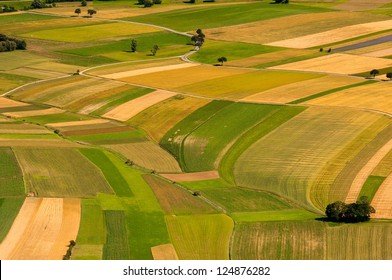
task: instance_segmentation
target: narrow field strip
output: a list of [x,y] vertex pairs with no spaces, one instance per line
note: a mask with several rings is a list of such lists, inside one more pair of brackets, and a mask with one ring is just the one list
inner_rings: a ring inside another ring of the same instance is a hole
[[0,108],[9,108],[16,107],[29,106],[30,104],[13,100],[2,96],[0,96]]
[[[79,226],[80,218],[80,201],[76,199],[48,198],[27,198],[13,225],[9,233],[0,248],[1,255],[1,259],[42,260],[61,260],[67,249],[70,240],[75,240]],[[7,245],[4,249],[3,244]]]
[[87,126],[91,125],[108,123],[110,122],[109,120],[99,119],[95,119],[91,120],[77,121],[67,122],[49,123],[46,124],[46,126],[60,128],[74,126]]
[[264,91],[246,97],[240,100],[242,101],[263,102],[274,103],[287,103],[310,96],[324,91],[357,83],[361,80],[352,77],[336,76],[323,76],[325,77],[316,78],[304,81],[297,82]]
[[57,108],[48,108],[50,109],[36,110],[27,111],[11,112],[7,112],[3,113],[3,115],[11,117],[19,118],[37,116],[41,116],[55,114],[59,114],[65,112],[64,110]]
[[379,188],[373,199],[371,204],[375,208],[376,212],[373,216],[374,218],[391,219],[392,219],[392,174],[390,174],[384,181]]
[[27,123],[21,123],[15,124],[9,123],[11,124],[0,124],[0,135],[3,134],[53,134],[53,132],[45,128],[40,126]]
[[219,172],[214,170],[214,171],[197,172],[191,173],[171,174],[159,174],[163,177],[176,182],[189,181],[197,181],[214,179],[218,179],[219,177]]
[[392,149],[392,139],[388,142],[380,149],[374,155],[358,173],[354,179],[351,185],[348,193],[345,200],[346,203],[352,203],[356,201],[361,190],[367,179],[373,171],[382,160]]
[[76,143],[59,138],[60,139],[12,139],[0,138],[0,147],[29,147],[42,148],[47,147],[64,148],[81,147],[81,145]]
[[162,90],[157,90],[149,94],[142,96],[120,105],[119,106],[104,114],[103,117],[117,120],[121,121],[125,121],[131,118],[139,113],[145,109],[157,103],[174,96],[178,94],[173,92]]
[[152,247],[151,250],[152,255],[154,260],[179,260],[177,253],[174,248],[173,244],[163,244],[165,245],[160,245]]
[[387,48],[389,49],[385,49],[371,52],[363,54],[363,55],[373,57],[381,57],[392,56],[392,48]]
[[285,64],[271,67],[271,69],[289,70],[304,71],[308,71],[324,73],[347,74],[353,74],[370,71],[369,68],[374,69],[379,69],[386,68],[392,66],[392,60],[388,59],[346,54],[340,53],[333,54],[324,56],[310,59],[302,61]]
[[385,30],[391,29],[392,20],[385,20],[376,22],[366,23],[353,25],[318,33],[285,40],[277,41],[265,44],[267,45],[291,48],[309,48],[341,41]]
[[163,71],[174,70],[198,66],[200,64],[180,63],[182,64],[177,64],[164,66],[160,66],[141,69],[133,70],[122,72],[111,74],[106,75],[102,75],[102,77],[110,79],[119,79],[129,77],[146,74],[150,74]]

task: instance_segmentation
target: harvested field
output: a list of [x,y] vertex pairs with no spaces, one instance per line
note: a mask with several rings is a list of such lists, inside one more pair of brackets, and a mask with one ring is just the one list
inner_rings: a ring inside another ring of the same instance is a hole
[[91,120],[77,121],[67,122],[49,123],[46,124],[47,126],[52,127],[60,128],[71,127],[75,127],[86,126],[91,127],[92,125],[99,124],[103,124],[110,123],[110,121],[109,120],[99,119],[93,119]]
[[49,198],[26,198],[21,210],[15,220],[6,238],[0,246],[0,259],[45,260],[61,260],[66,251],[70,240],[75,240],[78,232],[80,219],[80,199]]
[[[350,110],[339,110],[320,108],[310,108],[285,123],[254,144],[241,155],[234,166],[234,177],[237,184],[243,186],[270,191],[296,200],[304,205],[312,205],[308,199],[310,195],[310,189],[315,184],[319,184],[318,177],[324,166],[360,135],[364,130],[380,118],[378,115]],[[326,174],[322,182],[332,184],[335,178],[329,178],[330,174]]]
[[192,67],[198,66],[198,64],[188,63],[180,63],[182,64],[178,64],[163,66],[159,66],[140,69],[136,70],[132,70],[123,72],[120,72],[112,74],[102,75],[102,77],[110,79],[120,79],[139,75],[148,74],[165,71],[182,69]]
[[64,110],[57,108],[48,108],[50,109],[36,110],[28,111],[10,112],[3,113],[3,115],[11,117],[20,118],[36,116],[41,116],[55,114],[59,114],[65,112]]
[[143,178],[149,185],[153,191],[165,214],[168,215],[186,215],[205,214],[216,213],[217,211],[202,199],[196,196],[193,196],[191,192],[151,175],[144,175]]
[[372,172],[372,175],[377,176],[387,177],[392,171],[392,149],[381,161],[377,166]]
[[53,134],[53,132],[47,129],[40,126],[26,123],[18,123],[16,124],[10,123],[8,124],[0,124],[0,135],[3,134]]
[[241,99],[247,96],[279,86],[285,85],[296,82],[308,80],[322,76],[318,74],[298,72],[276,71],[259,70],[242,74],[223,77],[196,83],[180,87],[177,89],[183,92],[198,95],[213,97],[228,98],[236,100]]
[[78,130],[65,131],[61,131],[62,135],[67,136],[75,136],[88,135],[101,134],[112,133],[121,132],[136,131],[132,128],[127,126],[112,126],[114,127],[102,128],[97,128],[91,127],[90,129]]
[[296,37],[296,38],[272,42],[265,45],[292,48],[309,48],[323,45],[327,45],[336,42],[343,41],[349,39],[366,35],[377,32],[391,29],[392,20],[385,20],[383,21],[379,21],[359,24],[343,27],[309,35]]
[[151,106],[164,100],[176,95],[176,93],[168,91],[162,90],[156,90],[156,91],[138,98],[134,99],[119,106],[115,108],[103,115],[103,117],[117,120],[121,121],[125,121],[129,119]]
[[176,252],[174,247],[173,244],[163,244],[165,245],[160,245],[152,247],[151,250],[152,255],[154,260],[177,260],[179,259]]
[[176,182],[191,181],[197,181],[214,179],[218,179],[219,177],[219,172],[217,171],[207,171],[203,172],[186,173],[176,174],[162,174],[160,175],[168,179]]
[[[356,202],[359,197],[359,194],[368,177],[369,177],[372,172],[382,160],[392,149],[392,139],[375,153],[373,157],[369,160],[357,174],[352,183],[350,187],[349,191],[345,200],[346,203],[352,203]],[[391,187],[392,189],[392,184]]]
[[0,96],[0,108],[9,108],[16,107],[29,106],[30,104],[13,100],[5,97]]
[[113,193],[112,189],[99,169],[84,157],[76,149],[25,149],[19,148],[14,151],[22,169],[27,190],[34,192],[40,196],[53,197],[82,197],[95,196],[98,192],[105,193]]
[[384,4],[390,3],[390,0],[349,0],[339,4],[333,7],[336,9],[348,11],[354,11],[369,10],[374,9],[383,5]]
[[179,95],[167,99],[149,107],[126,122],[133,126],[139,127],[146,131],[150,137],[158,143],[166,133],[179,122],[191,114],[196,110],[204,106],[210,102],[210,100]]
[[392,56],[392,47],[388,48],[376,51],[370,52],[364,54],[365,56],[376,57],[383,57]]
[[117,152],[135,163],[148,169],[154,170],[158,172],[181,172],[181,169],[178,164],[176,160],[167,152],[157,145],[149,141],[145,141],[141,142],[124,144],[116,144],[104,145],[104,146]]
[[375,208],[376,212],[373,216],[374,218],[391,219],[392,217],[392,174],[390,174],[384,181],[379,188],[373,199],[371,204]]
[[211,215],[183,216],[165,216],[170,237],[180,260],[222,260],[229,259],[229,245],[230,237],[232,233],[234,225],[233,221],[228,216],[221,214],[215,214]]
[[55,78],[63,75],[63,74],[56,72],[44,70],[35,69],[27,67],[22,67],[24,68],[20,68],[12,70],[7,71],[7,73],[16,75],[25,76],[37,79],[46,79]]
[[392,93],[391,88],[389,83],[374,83],[358,87],[352,88],[333,93],[322,97],[305,102],[305,104],[320,105],[335,106],[350,107],[368,109],[390,113],[392,113]]
[[177,70],[171,70],[160,72],[155,73],[153,76],[149,74],[140,75],[121,79],[122,81],[134,83],[158,88],[170,89],[174,89],[194,83],[210,80],[222,77],[226,77],[236,75],[253,71],[254,70],[221,67],[217,67],[208,65],[200,65],[198,66],[185,68]]
[[361,82],[361,79],[351,77],[341,76],[323,76],[325,77],[316,78],[304,81],[297,82],[293,83],[283,86],[278,87],[248,96],[241,100],[246,101],[257,102],[278,103],[286,103],[316,94],[325,91],[335,88],[341,87],[354,84]]
[[60,139],[14,139],[0,138],[0,147],[29,147],[42,148],[46,147],[65,148],[80,147],[80,145],[76,143],[58,138]]
[[320,72],[324,73],[347,74],[354,74],[369,71],[369,65],[371,65],[370,69],[371,68],[380,69],[392,66],[392,60],[388,59],[345,54],[333,54],[324,56],[303,61],[285,64],[277,66],[271,67],[271,69],[275,69],[305,71]]
[[25,198],[24,196],[22,197],[18,197],[0,198],[0,220],[2,221],[0,225],[0,249],[1,247],[1,243],[4,239],[8,233],[10,229],[24,202]]
[[[236,25],[207,29],[205,31],[206,36],[213,39],[229,41],[236,41],[260,44],[264,44],[304,36],[315,33],[324,32],[338,28],[347,28],[348,25],[360,24],[389,18],[379,15],[368,14],[365,18],[362,13],[344,12],[338,12],[334,11],[332,12],[319,13],[299,14],[293,15],[266,20]],[[255,34],[262,34],[262,36],[255,36]]]
[[232,259],[241,260],[250,260],[248,259],[259,260],[263,259],[270,260],[304,260],[308,259],[317,260],[324,259],[326,238],[325,228],[323,223],[312,221],[292,221],[290,222],[270,222],[248,223],[239,223],[236,227],[233,239],[233,244],[231,250]]
[[263,64],[275,62],[282,61],[308,55],[314,54],[314,51],[310,50],[302,49],[284,49],[284,50],[263,54],[257,55],[250,57],[237,60],[229,61],[225,64],[230,65],[244,67],[256,67]]
[[34,38],[46,40],[50,40],[66,42],[84,42],[97,40],[101,39],[108,38],[123,36],[127,36],[162,31],[159,28],[129,23],[110,23],[98,24],[68,28],[61,28],[49,29],[40,31],[32,32],[21,34],[21,36]]

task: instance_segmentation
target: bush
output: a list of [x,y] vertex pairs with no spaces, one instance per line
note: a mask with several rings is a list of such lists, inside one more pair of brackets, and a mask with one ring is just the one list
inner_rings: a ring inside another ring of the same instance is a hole
[[25,50],[27,45],[25,41],[24,40],[20,40],[15,38],[9,37],[3,34],[0,34],[0,52],[13,51],[18,49],[19,50]]

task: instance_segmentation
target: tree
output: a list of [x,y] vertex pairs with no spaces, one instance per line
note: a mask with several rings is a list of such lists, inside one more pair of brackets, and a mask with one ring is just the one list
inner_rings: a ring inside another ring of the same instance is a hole
[[87,6],[87,1],[86,0],[82,0],[81,3],[82,8],[83,7]]
[[136,39],[132,39],[131,42],[131,52],[136,52],[137,48],[137,40]]
[[91,18],[94,14],[98,13],[95,11],[97,10],[92,9],[88,9],[87,12]]
[[349,204],[343,203],[345,202],[337,201],[328,205],[325,212],[329,221],[338,222],[342,222],[355,223],[369,221],[371,213],[375,213],[375,209],[371,205],[366,196],[362,196],[357,202]]
[[370,71],[370,75],[374,77],[373,78],[375,78],[375,76],[379,74],[379,70],[375,69],[374,69]]
[[144,0],[144,6],[145,8],[152,7],[154,4],[154,2],[150,0]]
[[75,13],[79,16],[81,12],[81,10],[82,9],[78,8],[76,10],[75,8]]
[[391,81],[392,79],[392,72],[390,72],[386,74],[386,77],[390,79]]
[[218,62],[222,63],[221,64],[222,66],[224,62],[227,62],[227,58],[222,56],[223,57],[218,58]]
[[152,49],[150,50],[153,56],[155,56],[157,51],[159,50],[159,46],[158,45],[154,45]]
[[38,9],[45,8],[46,4],[43,1],[39,0],[33,0],[33,1],[30,6],[33,9]]

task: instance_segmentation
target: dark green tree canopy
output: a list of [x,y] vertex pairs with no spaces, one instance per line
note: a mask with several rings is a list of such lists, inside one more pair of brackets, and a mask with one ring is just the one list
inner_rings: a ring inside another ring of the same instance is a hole
[[376,211],[370,204],[367,197],[363,195],[356,203],[347,204],[341,201],[337,201],[328,205],[325,212],[329,221],[338,222],[356,223],[360,222],[364,222],[370,220],[370,215]]

